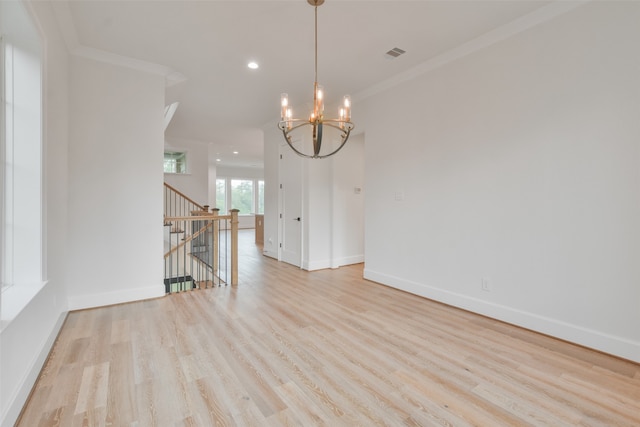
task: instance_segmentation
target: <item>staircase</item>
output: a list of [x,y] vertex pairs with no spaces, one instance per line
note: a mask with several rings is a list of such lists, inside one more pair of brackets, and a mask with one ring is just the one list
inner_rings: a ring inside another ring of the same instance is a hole
[[164,195],[164,240],[165,244],[164,267],[164,284],[167,293],[179,292],[231,284],[238,285],[238,210],[231,210],[229,215],[219,215],[218,209],[209,210],[208,206],[199,204],[165,182]]

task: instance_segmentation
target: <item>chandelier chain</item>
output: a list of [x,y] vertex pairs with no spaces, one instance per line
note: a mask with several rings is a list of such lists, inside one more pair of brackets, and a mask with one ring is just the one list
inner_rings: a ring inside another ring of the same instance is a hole
[[313,81],[317,82],[318,80],[318,28],[317,19],[318,11],[318,6],[314,6],[315,12],[315,47],[314,45],[315,51],[315,80]]

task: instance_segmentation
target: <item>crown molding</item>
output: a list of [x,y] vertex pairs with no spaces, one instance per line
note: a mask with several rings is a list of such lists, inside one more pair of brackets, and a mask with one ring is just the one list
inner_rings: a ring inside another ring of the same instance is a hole
[[354,95],[355,100],[360,101],[385,91],[403,83],[409,81],[461,58],[502,41],[531,28],[551,20],[576,8],[592,1],[593,0],[556,0],[551,3],[484,34],[472,40],[428,60],[408,70],[372,86]]
[[163,65],[137,59],[82,45],[78,40],[77,33],[70,10],[68,2],[57,1],[51,3],[55,17],[69,53],[72,55],[148,73],[158,75],[164,77],[166,88],[188,80],[184,75],[169,67]]

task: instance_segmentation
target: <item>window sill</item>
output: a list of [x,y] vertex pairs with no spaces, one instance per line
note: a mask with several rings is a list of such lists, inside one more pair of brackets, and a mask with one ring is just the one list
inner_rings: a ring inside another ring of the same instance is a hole
[[3,290],[0,296],[0,331],[4,330],[20,313],[30,302],[46,284],[46,281],[34,284],[25,284],[13,285]]

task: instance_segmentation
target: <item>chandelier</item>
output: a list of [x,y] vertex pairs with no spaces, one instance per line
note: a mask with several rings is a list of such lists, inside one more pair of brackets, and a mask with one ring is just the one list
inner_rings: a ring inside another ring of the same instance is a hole
[[[349,95],[344,96],[342,106],[339,110],[339,117],[335,119],[324,117],[324,98],[323,87],[318,84],[317,73],[317,56],[318,25],[317,12],[318,6],[323,4],[325,0],[306,0],[314,8],[315,14],[315,71],[313,103],[312,110],[308,119],[299,119],[293,118],[292,110],[289,105],[289,99],[286,93],[281,94],[281,119],[278,124],[288,145],[300,156],[310,158],[324,158],[334,155],[345,145],[354,126],[351,121],[351,100]],[[301,140],[302,144],[312,142],[313,152],[309,149],[296,148],[294,144]],[[322,152],[323,136],[323,131],[329,131],[326,127],[333,129],[325,136],[334,137],[332,141],[325,141],[325,150]],[[329,149],[326,148],[329,143]]]

